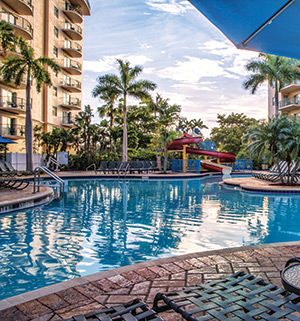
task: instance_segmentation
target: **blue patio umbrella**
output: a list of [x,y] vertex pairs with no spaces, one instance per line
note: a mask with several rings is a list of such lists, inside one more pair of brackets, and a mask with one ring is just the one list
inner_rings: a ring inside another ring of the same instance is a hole
[[5,138],[0,135],[0,144],[3,144],[4,146],[4,158],[6,161],[6,145],[9,144],[13,144],[17,143],[9,139],[7,139]]
[[189,0],[197,9],[221,31],[237,48],[257,51],[282,56],[300,59],[300,0],[235,0]]

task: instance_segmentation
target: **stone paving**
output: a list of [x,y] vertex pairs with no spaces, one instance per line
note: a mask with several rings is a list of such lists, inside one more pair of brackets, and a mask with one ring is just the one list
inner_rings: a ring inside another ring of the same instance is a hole
[[[196,253],[140,263],[75,279],[9,299],[0,301],[0,320],[11,321],[52,321],[70,317],[74,315],[86,313],[106,307],[129,301],[134,298],[139,297],[151,306],[156,293],[161,292],[178,290],[186,286],[191,286],[214,279],[219,279],[241,270],[254,275],[281,287],[280,272],[289,258],[300,255],[300,242],[290,242],[226,249]],[[175,313],[169,312],[160,314],[165,320],[175,321],[181,318]]]

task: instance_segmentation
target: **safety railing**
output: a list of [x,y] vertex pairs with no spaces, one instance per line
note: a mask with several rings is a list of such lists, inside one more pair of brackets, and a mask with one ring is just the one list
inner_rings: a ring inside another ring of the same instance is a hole
[[50,165],[53,164],[55,165],[55,171],[59,171],[59,164],[55,158],[51,157],[50,156],[47,163],[47,167],[49,170]]
[[201,163],[201,161],[199,160],[182,160],[175,159],[171,160],[171,164],[172,172],[176,172],[183,173],[181,172],[192,173],[200,173]]
[[253,162],[252,159],[237,159],[233,164],[232,171],[237,171],[241,172],[246,171],[252,171],[253,166]]
[[62,199],[64,194],[65,182],[59,177],[54,173],[44,166],[39,166],[35,168],[34,172],[34,176],[33,193],[39,192],[40,190],[40,186],[45,186],[41,184],[41,174],[44,173],[46,174],[55,180],[58,185],[57,185],[59,188],[59,194],[58,198],[61,199]]
[[94,163],[90,165],[86,168],[86,172],[87,171],[91,168],[93,168],[93,169],[96,173],[96,164]]

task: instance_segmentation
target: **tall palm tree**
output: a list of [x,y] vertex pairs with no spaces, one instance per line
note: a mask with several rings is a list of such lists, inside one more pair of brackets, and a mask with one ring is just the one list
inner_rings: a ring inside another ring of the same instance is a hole
[[1,20],[0,23],[0,53],[4,56],[6,56],[8,51],[11,50],[15,50],[15,46],[17,39],[14,33],[14,28],[8,23],[4,20]]
[[181,106],[174,104],[175,105],[170,105],[168,104],[168,100],[165,100],[163,104],[160,105],[158,110],[159,114],[159,123],[161,124],[160,133],[160,140],[163,146],[164,156],[164,163],[163,172],[166,173],[167,167],[167,151],[168,145],[175,137],[176,139],[176,132],[172,131],[172,126],[174,126],[179,117],[179,114],[181,110]]
[[6,82],[14,80],[16,86],[20,85],[22,80],[26,78],[26,117],[25,134],[26,156],[26,170],[31,171],[33,170],[33,131],[32,126],[31,103],[30,105],[31,97],[31,79],[35,81],[37,91],[39,92],[44,84],[51,86],[52,84],[50,74],[46,68],[48,65],[54,72],[58,72],[60,69],[59,65],[52,59],[44,56],[34,59],[34,49],[23,39],[19,37],[18,44],[20,50],[21,56],[19,57],[8,56],[3,62],[3,64],[0,69],[0,72]]
[[300,73],[298,68],[299,62],[296,60],[268,54],[260,53],[258,60],[253,60],[247,63],[245,67],[246,67],[247,71],[254,72],[249,77],[247,81],[243,83],[245,89],[251,89],[251,93],[254,94],[257,90],[259,86],[265,82],[268,82],[269,85],[275,89],[275,108],[276,114],[278,114],[279,108],[279,92],[281,88],[293,81],[300,79]]
[[139,66],[130,67],[130,63],[128,61],[124,61],[120,59],[117,59],[119,72],[119,76],[114,74],[107,74],[103,76],[98,77],[98,85],[94,89],[92,93],[93,95],[100,96],[104,93],[108,93],[115,96],[117,98],[122,98],[123,116],[123,145],[122,160],[127,162],[127,98],[131,97],[139,99],[146,99],[150,97],[149,91],[155,90],[156,86],[153,82],[146,80],[135,80],[139,76],[143,69]]

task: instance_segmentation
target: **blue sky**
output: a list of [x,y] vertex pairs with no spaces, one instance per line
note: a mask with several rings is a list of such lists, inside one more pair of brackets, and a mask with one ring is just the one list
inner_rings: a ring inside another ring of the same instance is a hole
[[[95,110],[95,122],[99,119],[95,108],[102,104],[98,99],[92,98],[91,93],[96,84],[97,76],[109,73],[117,73],[116,58],[127,59],[133,65],[141,65],[144,69],[140,78],[151,80],[157,84],[157,89],[153,94],[159,93],[165,98],[169,98],[171,103],[179,104],[182,108],[182,115],[190,119],[200,117],[209,128],[216,126],[217,114],[229,114],[233,112],[244,112],[247,116],[259,119],[267,117],[267,88],[264,84],[254,96],[244,89],[242,85],[248,74],[244,68],[247,61],[258,56],[254,52],[238,50],[205,18],[187,1],[175,0],[90,0],[92,11],[91,16],[85,17],[84,33],[83,94],[83,105],[90,104]],[[209,135],[209,129],[203,133]],[[130,101],[134,104],[138,101]]]

